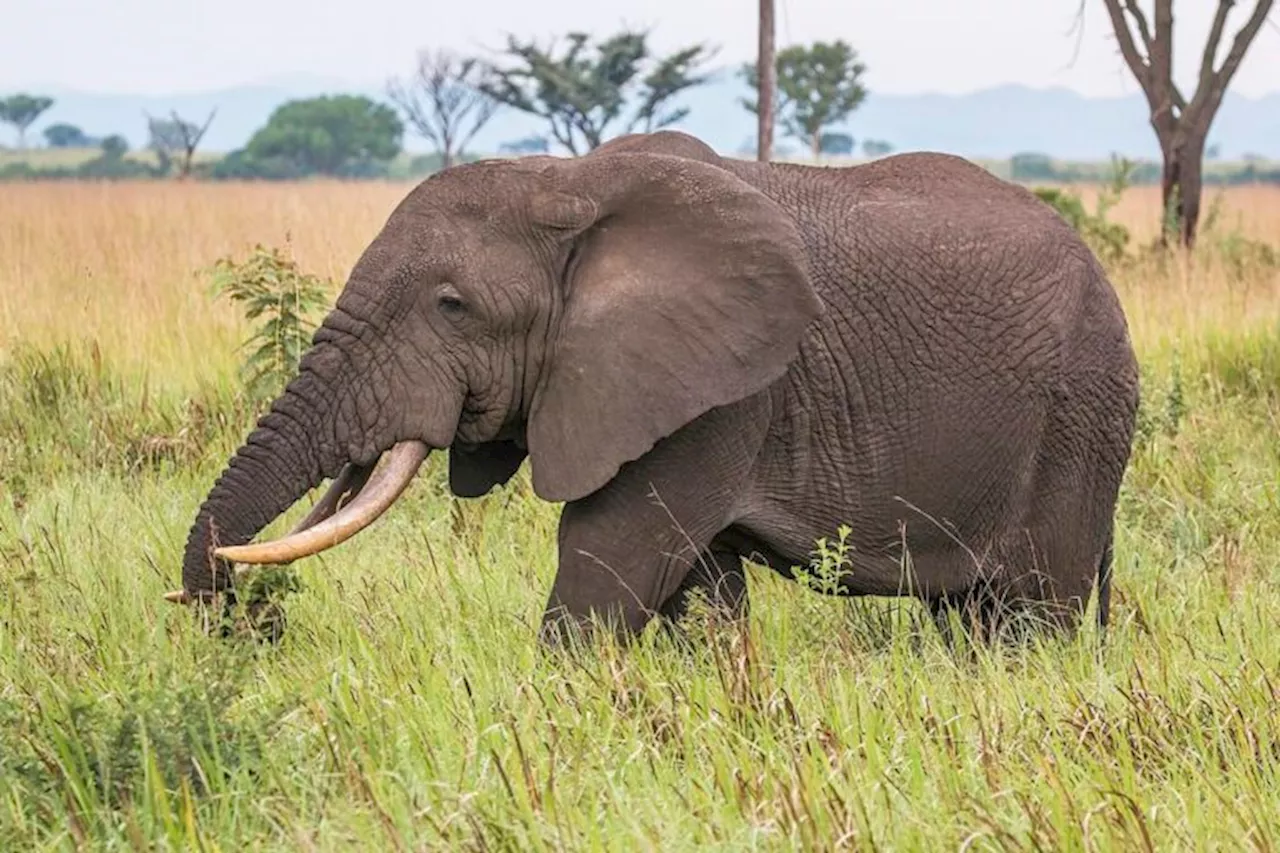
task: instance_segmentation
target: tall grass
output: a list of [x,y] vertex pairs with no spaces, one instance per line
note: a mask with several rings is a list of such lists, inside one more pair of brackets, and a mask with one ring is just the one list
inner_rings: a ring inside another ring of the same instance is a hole
[[[474,502],[449,498],[443,460],[433,457],[405,496],[372,531],[295,566],[303,588],[288,601],[290,628],[281,647],[209,639],[160,595],[176,583],[186,531],[202,496],[253,418],[236,382],[236,348],[248,329],[193,271],[258,244],[290,244],[302,268],[338,282],[406,188],[392,185],[204,186],[59,186],[13,186],[0,200],[0,849],[675,849],[1276,849],[1280,844],[1280,295],[1276,268],[1229,248],[1239,235],[1280,244],[1280,197],[1266,190],[1234,190],[1201,258],[1139,259],[1114,269],[1144,367],[1142,426],[1120,503],[1113,630],[1104,649],[1089,630],[1072,643],[952,653],[912,603],[830,600],[752,568],[753,615],[745,635],[695,622],[706,642],[684,649],[647,636],[638,648],[569,658],[539,654],[533,636],[554,568],[556,508],[535,499],[523,471],[510,486]],[[1133,190],[1118,214],[1144,239],[1154,236],[1158,210]],[[306,508],[300,505],[271,529],[283,529]]]

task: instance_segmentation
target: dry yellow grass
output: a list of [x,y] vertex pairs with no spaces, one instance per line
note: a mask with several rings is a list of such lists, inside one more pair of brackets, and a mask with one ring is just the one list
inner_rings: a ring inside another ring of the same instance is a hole
[[209,370],[209,355],[229,352],[242,329],[232,306],[211,300],[202,271],[223,255],[244,256],[255,242],[290,246],[301,267],[341,283],[346,272],[406,190],[406,185],[334,182],[289,185],[177,183],[98,184],[40,183],[10,185],[0,195],[0,350],[17,341],[96,341],[104,354],[126,370],[162,366],[164,375],[184,379]]
[[[228,355],[243,331],[232,306],[211,300],[201,271],[223,255],[243,256],[255,242],[290,246],[301,267],[341,283],[350,267],[411,184],[321,182],[300,184],[123,183],[119,184],[38,183],[10,185],[0,195],[0,354],[18,340],[96,342],[103,355],[123,370],[148,372],[155,380],[186,382],[232,368]],[[1217,256],[1156,267],[1148,262],[1116,271],[1114,278],[1126,303],[1138,345],[1160,345],[1197,326],[1238,327],[1280,316],[1280,285],[1273,272],[1259,271],[1235,278]],[[1206,209],[1220,193],[1219,228],[1237,228],[1248,237],[1280,245],[1280,187],[1210,190],[1205,199]],[[1143,186],[1127,192],[1113,216],[1132,229],[1136,243],[1148,243],[1158,231],[1159,190]],[[1090,208],[1096,191],[1084,190]]]

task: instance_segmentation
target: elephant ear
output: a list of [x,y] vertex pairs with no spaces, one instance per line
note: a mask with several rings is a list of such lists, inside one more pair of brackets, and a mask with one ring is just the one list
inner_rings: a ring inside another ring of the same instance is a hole
[[820,316],[823,308],[810,282],[805,247],[791,216],[760,191],[719,166],[669,154],[631,151],[593,154],[548,165],[541,170],[557,189],[532,198],[533,221],[561,231],[573,244],[565,276],[563,313],[530,410],[527,432],[534,490],[544,499],[566,501],[581,498],[607,483],[622,465],[641,456],[660,440],[709,410],[762,391],[786,372],[810,323]]

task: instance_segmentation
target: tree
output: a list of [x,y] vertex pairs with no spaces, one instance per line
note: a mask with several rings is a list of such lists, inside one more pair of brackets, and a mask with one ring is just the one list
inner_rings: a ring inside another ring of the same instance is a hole
[[95,146],[95,141],[89,137],[77,126],[65,123],[59,123],[47,126],[42,133],[49,148],[88,148]]
[[128,142],[123,136],[116,134],[112,134],[102,140],[99,147],[102,152],[102,158],[109,160],[121,160],[128,151]]
[[157,154],[161,174],[168,174],[176,157],[179,166],[178,179],[184,179],[189,176],[195,151],[217,112],[214,108],[202,126],[184,120],[175,111],[171,111],[169,119],[157,119],[147,116],[150,137],[148,146]]
[[[793,46],[776,53],[777,94],[777,115],[787,133],[808,146],[815,160],[821,153],[822,130],[847,118],[865,99],[867,92],[861,81],[866,68],[850,45],[842,40],[831,42],[816,42],[809,46]],[[743,65],[740,74],[754,90],[759,91],[758,73],[755,64]],[[741,99],[743,106],[758,115],[756,99]]]
[[887,141],[872,139],[865,139],[862,144],[864,154],[868,157],[879,157],[888,155],[894,150],[892,145]]
[[25,149],[26,145],[25,134],[30,125],[54,103],[54,99],[44,96],[34,96],[26,94],[16,94],[0,100],[0,121],[13,125],[18,131],[18,149]]
[[[608,127],[619,121],[619,135],[641,129],[648,132],[672,125],[688,115],[688,108],[667,109],[674,96],[710,78],[694,71],[715,53],[707,45],[691,45],[664,57],[654,58],[648,46],[648,33],[628,30],[589,45],[590,35],[578,32],[567,34],[568,47],[557,56],[554,43],[547,49],[509,37],[505,53],[514,60],[514,66],[504,69],[490,63],[483,89],[499,102],[549,121],[552,136],[574,155],[596,148],[605,140]],[[629,101],[637,102],[629,117],[622,118]]]
[[255,133],[238,158],[273,174],[286,175],[351,175],[376,173],[400,152],[404,127],[394,108],[362,96],[339,94],[289,101],[274,110],[266,125]]
[[549,150],[549,140],[543,135],[530,135],[519,139],[505,141],[498,146],[499,153],[523,154],[546,154]]
[[822,132],[820,139],[820,149],[822,153],[846,156],[851,155],[854,149],[855,141],[851,135],[841,132]]
[[[1122,56],[1144,92],[1149,108],[1149,119],[1162,152],[1162,198],[1167,219],[1176,227],[1180,244],[1190,249],[1194,244],[1201,202],[1203,160],[1206,138],[1230,82],[1271,9],[1274,0],[1257,0],[1250,16],[1237,32],[1222,62],[1216,62],[1229,14],[1237,0],[1218,0],[1215,14],[1203,49],[1197,84],[1190,100],[1186,98],[1172,79],[1173,27],[1173,0],[1154,0],[1153,27],[1135,0],[1103,0],[1112,24]],[[1168,245],[1169,233],[1162,233],[1161,245]]]
[[460,57],[446,50],[420,52],[414,76],[405,84],[395,78],[388,82],[388,96],[399,107],[408,123],[422,136],[431,142],[440,156],[442,168],[447,168],[463,156],[466,147],[478,132],[491,118],[500,103],[479,87],[484,69],[479,59]]

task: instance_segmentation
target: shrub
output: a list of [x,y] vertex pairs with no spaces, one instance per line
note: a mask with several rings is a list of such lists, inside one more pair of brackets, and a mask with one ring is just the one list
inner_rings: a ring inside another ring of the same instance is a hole
[[332,284],[312,274],[302,272],[292,258],[276,248],[256,244],[247,260],[239,263],[227,257],[217,260],[211,269],[213,291],[243,305],[245,319],[257,325],[241,348],[253,348],[240,367],[247,396],[256,404],[264,404],[277,396],[296,373],[303,352],[309,347],[316,323],[310,317],[327,304],[327,292]]

